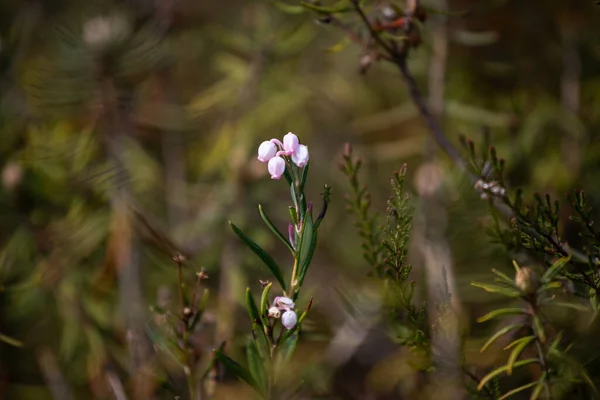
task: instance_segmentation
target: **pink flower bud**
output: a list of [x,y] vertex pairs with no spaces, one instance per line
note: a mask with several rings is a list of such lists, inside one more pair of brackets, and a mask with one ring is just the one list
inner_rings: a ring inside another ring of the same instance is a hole
[[293,162],[299,167],[303,167],[308,163],[309,159],[309,154],[307,146],[303,145],[299,145],[291,157]]
[[262,142],[258,149],[258,160],[262,162],[267,162],[275,156],[277,152],[277,148],[276,144],[269,141],[265,141],[263,142]]
[[295,229],[293,224],[289,222],[288,227],[288,235],[289,241],[292,246],[292,248],[296,249],[295,238]]
[[268,315],[269,317],[278,318],[281,316],[281,312],[280,311],[277,307],[273,306],[268,311]]
[[297,316],[295,312],[290,310],[284,312],[281,318],[282,324],[285,328],[289,330],[291,329],[296,325],[297,321]]
[[285,152],[286,155],[291,155],[296,151],[299,146],[299,140],[297,136],[291,132],[290,132],[283,137],[283,148]]
[[268,162],[268,170],[271,175],[271,178],[277,180],[284,174],[286,166],[285,160],[282,158],[278,156],[271,158]]

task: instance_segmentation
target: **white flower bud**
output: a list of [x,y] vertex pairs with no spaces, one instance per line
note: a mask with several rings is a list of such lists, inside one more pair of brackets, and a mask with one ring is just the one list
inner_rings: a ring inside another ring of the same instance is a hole
[[272,179],[278,180],[284,174],[286,166],[285,160],[281,157],[277,156],[272,158],[268,161],[268,170],[270,174]]
[[303,167],[304,166],[308,163],[309,159],[309,154],[307,146],[303,145],[299,145],[291,157],[293,162],[299,167]]
[[291,132],[290,132],[284,136],[283,141],[283,148],[286,154],[286,155],[290,155],[294,153],[297,149],[299,146],[299,140],[297,136]]
[[268,311],[268,316],[274,318],[278,318],[281,316],[281,312],[280,311],[277,307],[273,306]]
[[289,330],[293,328],[296,325],[297,321],[297,317],[295,312],[293,311],[289,310],[284,313],[283,314],[281,318],[282,324],[285,328]]
[[262,162],[267,162],[275,156],[277,152],[277,148],[276,144],[269,141],[265,141],[263,142],[262,142],[258,149],[258,160]]

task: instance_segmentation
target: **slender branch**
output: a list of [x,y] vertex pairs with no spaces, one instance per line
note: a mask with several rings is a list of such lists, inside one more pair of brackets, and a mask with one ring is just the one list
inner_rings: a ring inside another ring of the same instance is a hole
[[107,370],[105,374],[108,382],[114,394],[116,400],[126,400],[128,399],[125,393],[124,387],[121,381],[116,374],[111,370]]
[[551,399],[551,394],[550,387],[548,383],[548,379],[550,376],[550,372],[543,345],[535,326],[534,319],[536,316],[538,308],[536,303],[537,299],[535,297],[528,300],[528,304],[532,320],[531,321],[531,329],[535,336],[535,344],[536,350],[541,367],[545,373],[547,378],[544,379],[544,390],[546,395],[546,399]]
[[[451,158],[453,162],[463,170],[468,172],[467,167],[467,163],[463,158],[458,151],[447,138],[443,130],[432,113],[425,101],[420,91],[414,78],[408,69],[405,55],[400,58],[395,58],[395,63],[399,69],[412,99],[426,123],[435,140],[445,153]],[[474,183],[478,178],[474,174],[470,173],[469,174]]]
[[365,13],[357,0],[352,0],[352,5],[353,3],[354,8],[364,24],[369,31],[371,38],[375,40],[388,54],[393,57],[396,51],[386,42],[380,37],[374,29]]
[[[331,19],[335,26],[340,27],[352,40],[378,56],[391,62],[397,66],[406,85],[412,101],[416,105],[428,128],[439,147],[449,156],[453,163],[466,173],[474,184],[481,178],[468,169],[469,164],[447,137],[444,131],[433,114],[423,96],[414,77],[407,66],[407,49],[394,49],[376,32],[358,1],[352,0],[354,8],[373,40],[381,47],[383,51],[374,48],[370,42],[361,39],[346,26],[330,15]],[[570,248],[554,240],[548,242],[561,254],[566,255],[570,254],[577,263],[588,263],[588,257],[582,252]],[[505,204],[505,198],[494,199],[493,204],[496,209],[507,218],[524,218],[515,212],[509,205]],[[595,289],[596,293],[600,296],[600,289],[586,274],[584,270],[580,265],[574,266],[584,277],[588,285]],[[545,235],[532,228],[524,228],[535,238],[542,241],[549,241]],[[409,19],[417,6],[417,2],[412,2],[407,18]],[[573,261],[572,265],[577,264]]]
[[178,283],[180,296],[180,300],[182,313],[184,313],[185,306],[184,293],[184,286],[182,274],[182,262],[181,258],[178,257],[180,256],[174,256],[174,258],[177,264],[178,270]]
[[63,375],[53,351],[49,348],[43,348],[37,353],[38,362],[42,373],[54,398],[62,400],[70,400],[74,398],[68,383]]

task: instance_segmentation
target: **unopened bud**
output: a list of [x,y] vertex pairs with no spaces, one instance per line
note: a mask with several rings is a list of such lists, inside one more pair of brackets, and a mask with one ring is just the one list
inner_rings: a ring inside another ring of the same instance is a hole
[[209,278],[209,277],[207,273],[206,273],[204,269],[200,270],[202,271],[196,273],[197,277],[202,280],[210,279]]
[[539,280],[536,273],[532,269],[528,267],[522,267],[517,270],[515,278],[515,284],[524,294],[529,295],[535,293],[535,292],[539,286]]
[[268,312],[268,316],[274,318],[278,318],[281,316],[281,312],[280,311],[277,307],[274,306],[270,308]]
[[295,312],[290,310],[289,310],[282,314],[281,320],[282,324],[285,328],[289,330],[293,328],[296,325],[297,321],[297,316]]

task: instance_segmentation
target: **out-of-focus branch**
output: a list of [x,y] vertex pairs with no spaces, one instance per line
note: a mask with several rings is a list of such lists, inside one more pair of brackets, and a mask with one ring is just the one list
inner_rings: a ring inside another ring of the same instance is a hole
[[[151,348],[145,333],[144,325],[146,321],[146,309],[143,302],[141,277],[138,255],[138,241],[132,226],[132,214],[130,210],[131,189],[127,178],[122,181],[114,182],[109,195],[112,213],[111,234],[109,252],[118,275],[119,305],[122,314],[129,351],[132,379],[135,383],[134,390],[136,400],[152,398],[147,391],[151,386],[144,371],[151,359]],[[118,90],[115,83],[108,77],[104,83],[102,97],[106,115],[105,137],[107,158],[116,167],[118,175],[127,177],[124,160],[127,138],[130,133],[126,112],[118,107]]]
[[[439,327],[440,331],[431,338],[432,361],[436,367],[433,377],[439,398],[460,399],[465,395],[461,382],[460,337],[459,318],[460,303],[457,294],[451,251],[446,235],[447,217],[443,184],[444,177],[432,151],[435,144],[431,138],[426,153],[427,162],[421,166],[416,174],[416,187],[420,194],[421,206],[415,227],[416,241],[423,258],[428,289],[428,313],[430,324]],[[429,98],[428,102],[433,115],[440,121],[444,120],[446,77],[448,51],[447,16],[439,15],[432,19],[432,44],[433,50],[430,61],[428,86]],[[446,0],[436,0],[435,7],[442,11],[447,9]],[[441,319],[445,323],[438,323]]]
[[105,374],[108,382],[114,394],[116,400],[128,400],[122,383],[116,374],[116,373],[111,370],[107,370]]
[[[450,158],[456,166],[466,173],[474,185],[481,178],[467,168],[468,163],[450,141],[426,101],[420,90],[416,81],[407,65],[408,46],[394,47],[387,42],[376,32],[359,2],[353,0],[354,7],[361,20],[369,32],[371,38],[380,48],[374,47],[371,41],[355,41],[362,44],[365,49],[375,54],[377,59],[385,59],[396,65],[407,88],[410,97],[417,107],[436,143]],[[589,260],[585,254],[556,241],[552,240],[549,244],[555,249],[557,253],[565,255],[570,254],[573,260],[579,263],[587,264]],[[521,218],[504,198],[498,198],[493,201],[494,207],[508,219]],[[405,29],[410,29],[410,19],[418,8],[418,1],[410,1],[406,17],[408,21],[405,25]],[[535,238],[545,241],[549,239],[541,232],[524,227]],[[334,16],[330,15],[331,20],[337,27],[338,22]],[[577,271],[585,275],[584,270],[578,266]],[[600,288],[592,285],[596,291],[600,296]]]
[[37,353],[38,362],[42,373],[54,398],[58,400],[70,400],[74,398],[68,384],[61,371],[56,358],[54,354],[50,348],[43,348]]

